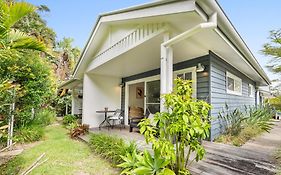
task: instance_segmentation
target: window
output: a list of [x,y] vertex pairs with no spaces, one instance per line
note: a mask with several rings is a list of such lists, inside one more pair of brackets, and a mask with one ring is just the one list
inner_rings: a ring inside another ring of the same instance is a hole
[[186,80],[192,80],[192,72],[187,72],[189,73],[185,73],[177,74],[177,78],[180,78]]
[[249,84],[248,89],[248,94],[250,97],[254,97],[255,95],[255,89],[253,85],[251,84]]
[[196,90],[197,83],[196,81],[197,79],[196,66],[192,67],[190,67],[188,68],[175,71],[174,72],[174,79],[176,78],[180,78],[184,80],[192,80],[192,84],[193,94],[192,93],[193,98],[196,98],[197,92],[197,88]]
[[242,95],[242,79],[228,72],[226,73],[227,79],[227,93],[232,94],[238,95]]

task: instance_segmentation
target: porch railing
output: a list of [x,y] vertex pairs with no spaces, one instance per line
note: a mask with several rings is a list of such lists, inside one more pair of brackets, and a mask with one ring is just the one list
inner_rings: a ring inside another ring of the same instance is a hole
[[138,27],[132,32],[130,33],[122,39],[117,42],[105,50],[95,56],[94,60],[99,61],[100,59],[104,59],[104,57],[110,57],[117,56],[131,49],[145,41],[150,39],[165,31],[167,26],[163,23],[157,23],[155,24],[148,24],[142,25]]

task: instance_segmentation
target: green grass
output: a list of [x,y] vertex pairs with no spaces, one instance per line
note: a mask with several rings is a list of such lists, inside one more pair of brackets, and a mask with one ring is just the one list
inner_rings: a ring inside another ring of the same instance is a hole
[[118,169],[113,168],[110,163],[94,154],[86,144],[75,140],[71,140],[67,134],[67,130],[59,126],[48,126],[46,130],[45,140],[33,147],[24,151],[23,153],[12,160],[5,166],[0,167],[0,174],[18,174],[19,170],[21,172],[33,163],[41,154],[45,152],[46,154],[45,158],[48,158],[48,161],[36,168],[32,171],[31,175],[52,175],[57,174],[62,175],[77,174],[81,174],[85,173],[101,175],[107,175],[119,174]]

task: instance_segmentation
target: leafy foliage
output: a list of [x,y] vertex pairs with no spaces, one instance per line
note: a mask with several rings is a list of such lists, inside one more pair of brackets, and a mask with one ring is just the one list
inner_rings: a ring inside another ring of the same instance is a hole
[[16,130],[15,134],[14,141],[22,143],[38,141],[43,137],[44,133],[44,128],[42,126],[36,125],[32,125],[28,126],[22,127]]
[[29,36],[26,34],[16,29],[12,29],[16,23],[29,14],[34,12],[37,9],[32,5],[28,3],[24,2],[5,3],[7,2],[3,0],[0,0],[0,17],[1,15],[0,22],[0,57],[4,56],[4,53],[8,50],[13,49],[19,51],[25,50],[28,49],[42,51],[46,51],[46,48],[44,44],[40,41],[39,41],[34,37]]
[[272,71],[278,73],[281,71],[280,61],[281,55],[281,29],[277,30],[274,30],[270,31],[270,35],[269,38],[270,42],[265,44],[264,45],[262,51],[265,55],[271,56],[272,58],[268,65],[268,68]]
[[63,118],[63,125],[67,126],[68,125],[73,124],[71,123],[76,123],[77,119],[78,118],[74,115],[68,114],[69,115],[65,115]]
[[243,121],[246,119],[242,113],[238,108],[232,111],[230,111],[228,106],[226,103],[226,108],[225,106],[226,111],[223,110],[223,111],[219,113],[218,117],[220,121],[221,129],[222,130],[224,134],[236,135],[241,132],[241,131],[243,127]]
[[35,114],[35,116],[33,120],[32,121],[32,125],[47,126],[51,124],[55,121],[56,113],[51,110],[45,109],[43,110],[42,110]]
[[272,128],[273,122],[272,124],[272,119],[274,115],[272,108],[268,105],[264,105],[266,106],[261,106],[257,108],[250,107],[246,108],[246,116],[245,125],[252,126],[256,126],[262,130],[263,131],[269,132]]
[[240,146],[246,142],[247,141],[258,135],[264,131],[269,132],[272,127],[273,123],[272,122],[273,112],[272,108],[268,105],[264,105],[266,106],[254,107],[246,107],[245,105],[245,111],[243,114],[239,109],[235,109],[233,112],[229,111],[227,112],[229,113],[224,112],[219,115],[220,121],[222,125],[221,129],[224,131],[222,135],[217,138],[216,141],[221,142],[227,143],[231,143],[236,146]]
[[136,146],[135,143],[131,142],[129,145],[125,143],[123,139],[116,137],[111,136],[103,134],[99,134],[93,133],[95,134],[91,134],[90,141],[90,146],[93,151],[99,154],[103,157],[111,161],[115,164],[118,164],[122,162],[122,160],[121,156],[125,156],[127,153],[131,153],[136,150]]
[[[205,153],[205,150],[199,141],[208,137],[210,126],[208,113],[211,107],[204,101],[197,100],[192,98],[192,92],[191,81],[179,79],[175,79],[175,87],[172,93],[164,95],[163,98],[165,101],[164,105],[168,111],[155,114],[153,121],[158,126],[152,125],[151,119],[144,119],[140,124],[141,128],[140,131],[145,137],[147,142],[151,142],[154,153],[160,153],[161,157],[169,162],[169,168],[175,172],[175,174],[190,174],[186,168],[195,160],[198,161],[202,159]],[[193,151],[195,154],[194,160],[190,161],[190,155]],[[189,151],[185,154],[186,147]]]
[[120,173],[123,174],[146,175],[175,175],[175,173],[170,169],[165,167],[170,163],[169,160],[165,160],[160,154],[160,152],[156,150],[153,157],[146,149],[143,153],[142,153],[137,153],[137,151],[133,151],[132,153],[127,153],[126,158],[125,156],[121,156],[124,161],[124,162],[118,165],[118,167],[125,169]]
[[23,114],[27,112],[31,113],[31,108],[38,108],[48,103],[51,99],[55,91],[55,79],[48,64],[38,56],[31,54],[25,53],[27,54],[21,54],[12,58],[4,58],[0,59],[0,84],[10,83],[15,84],[19,87],[16,90],[16,99],[10,99],[14,97],[13,96],[10,91],[14,89],[11,85],[10,90],[7,89],[0,92],[0,97],[1,101],[6,101],[6,103],[11,103],[11,101],[7,101],[6,97],[11,100],[16,100],[16,126],[28,124],[32,119],[30,118],[30,114],[28,118],[24,118]]

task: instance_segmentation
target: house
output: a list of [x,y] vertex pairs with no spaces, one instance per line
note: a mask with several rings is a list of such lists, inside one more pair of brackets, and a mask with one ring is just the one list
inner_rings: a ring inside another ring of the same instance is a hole
[[215,118],[227,103],[231,110],[246,105],[252,106],[260,103],[261,95],[258,90],[260,86],[268,86],[270,81],[260,65],[219,5],[216,0],[162,0],[102,14],[98,18],[88,41],[75,68],[72,78],[60,87],[73,89],[73,106],[72,113],[76,114],[82,111],[82,122],[88,124],[92,127],[98,127],[105,117],[95,112],[106,107],[113,109],[122,108],[124,112],[124,123],[128,125],[129,106],[140,107],[144,109],[148,107],[154,112],[162,110],[160,102],[160,94],[171,92],[173,85],[173,79],[177,77],[193,80],[194,98],[208,101],[212,106],[210,114],[214,118],[211,123],[211,141],[220,133],[219,120]]

